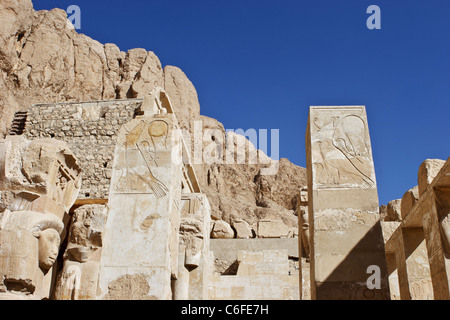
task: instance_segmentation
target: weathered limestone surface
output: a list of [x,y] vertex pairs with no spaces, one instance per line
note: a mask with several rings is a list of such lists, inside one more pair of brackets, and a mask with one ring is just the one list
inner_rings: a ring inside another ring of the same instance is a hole
[[[422,228],[406,228],[402,230],[402,239],[397,243],[400,247],[396,250],[405,250],[405,269],[399,268],[398,275],[400,277],[408,277],[404,281],[405,284],[400,292],[400,298],[403,300],[433,300],[433,289],[431,279],[430,268],[427,257],[426,245]],[[406,296],[402,296],[402,293],[406,293]],[[404,269],[406,273],[402,272]]]
[[254,231],[248,223],[244,220],[234,220],[231,226],[235,229],[236,233],[236,238],[241,239],[245,239],[254,238]]
[[2,73],[0,85],[4,94],[0,96],[2,106],[0,133],[5,134],[15,112],[36,103],[46,102],[85,101],[142,97],[154,88],[164,86],[163,68],[158,58],[153,52],[142,49],[132,49],[124,53],[114,44],[102,44],[76,31],[67,19],[67,13],[60,9],[34,11],[31,0],[16,0],[14,1],[2,1],[0,5],[0,18],[1,24],[9,27],[0,29],[0,66]]
[[[388,262],[389,280],[392,299],[413,300],[450,299],[448,277],[449,272],[448,245],[448,215],[450,204],[449,190],[450,185],[449,174],[449,160],[429,159],[422,163],[418,172],[418,186],[406,192],[401,202],[402,219],[395,231],[386,232],[385,240],[386,256]],[[389,230],[383,226],[383,232]]]
[[402,199],[397,199],[389,202],[387,206],[387,214],[385,218],[384,217],[384,221],[401,221],[402,216],[401,213],[401,203]]
[[437,159],[428,159],[423,162],[419,168],[418,177],[418,192],[420,197],[424,193],[426,189],[431,183],[445,163],[445,160]]
[[108,197],[110,181],[112,173],[112,164],[118,131],[123,124],[133,119],[135,111],[142,105],[142,100],[121,100],[75,103],[41,104],[31,106],[28,111],[24,134],[29,140],[54,137],[67,143],[76,155],[83,170],[83,179],[81,188],[78,198],[83,199],[104,199]]
[[[103,44],[76,31],[67,19],[67,13],[60,9],[35,11],[30,0],[9,0],[0,2],[0,24],[5,27],[0,30],[0,133],[3,137],[10,129],[16,111],[25,111],[33,104],[141,98],[157,87],[163,87],[170,96],[181,128],[187,130],[193,139],[194,121],[201,120],[205,128],[224,130],[222,124],[217,120],[200,115],[200,106],[195,88],[184,72],[175,66],[164,66],[154,52],[140,48],[123,51],[113,43]],[[268,193],[264,191],[264,197],[275,202],[271,208],[258,206],[262,194],[254,194],[258,186],[253,182],[261,166],[213,164],[195,166],[201,188],[208,196],[214,217],[231,223],[236,219],[243,219],[252,226],[259,218],[282,219],[288,227],[296,227],[296,219],[291,215],[296,206],[292,203],[297,188],[306,182],[306,170],[292,164],[286,159],[281,159],[279,173],[266,179],[270,188]],[[88,142],[81,155],[92,159],[79,159],[83,163],[90,161],[96,162],[83,185],[80,196],[87,198],[107,198],[111,170],[110,163],[114,146],[114,135],[123,123],[109,123],[108,118],[102,123],[91,122],[80,126],[69,117],[64,117],[68,125],[56,121],[45,121],[30,138],[53,136],[65,140],[60,135],[76,135],[73,140],[81,147]],[[94,155],[83,152],[98,141],[99,153]],[[125,119],[123,114],[116,120]],[[45,115],[51,118],[52,111]],[[52,127],[58,130],[52,133]],[[78,127],[73,132],[71,127]]]
[[50,298],[51,290],[54,284],[55,273],[53,267],[58,255],[60,243],[64,240],[69,216],[68,213],[76,199],[81,185],[81,171],[76,159],[68,147],[64,142],[53,139],[44,139],[29,141],[22,137],[8,137],[0,142],[0,299],[41,299]]
[[[310,235],[311,279],[312,299],[388,299],[389,293],[383,238],[379,218],[379,207],[374,167],[365,107],[361,106],[343,106],[339,107],[325,106],[312,106],[310,110],[306,135]],[[379,288],[370,289],[365,285],[369,275],[367,269],[375,264],[380,270]]]
[[64,261],[62,269],[58,277],[55,290],[55,300],[92,300],[96,299],[99,274],[100,261],[103,244],[103,237],[107,216],[107,209],[105,205],[99,204],[92,204],[90,205],[84,205],[75,209],[73,216],[69,234],[68,244],[63,256]]
[[228,223],[222,220],[218,220],[214,222],[211,234],[213,239],[229,239],[234,238],[235,233],[234,231]]
[[414,186],[416,187],[410,189],[406,191],[402,198],[401,203],[401,212],[402,218],[406,217],[419,199],[419,191],[418,186]]
[[208,290],[209,276],[212,271],[212,267],[210,253],[210,207],[207,197],[203,194],[183,194],[181,201],[181,211],[180,240],[178,264],[178,272],[177,279],[173,281],[173,300],[208,300]]
[[283,222],[284,221],[278,220],[263,219],[258,221],[258,237],[263,238],[284,238],[288,237],[289,233],[289,230]]
[[[110,194],[108,205],[109,209],[100,268],[99,293],[97,298],[113,298],[110,294],[111,284],[118,281],[123,277],[139,276],[144,286],[147,282],[148,289],[139,299],[171,299],[171,277],[177,277],[179,236],[182,169],[182,153],[181,136],[174,114],[155,114],[151,116],[146,113],[122,126],[119,132],[114,160]],[[115,291],[114,298],[128,299],[125,291],[122,295]],[[142,252],[152,253],[143,255]]]
[[299,279],[298,272],[289,274],[289,263],[287,250],[265,250],[260,252],[238,251],[238,261],[239,265],[236,276],[226,276],[214,275],[210,276],[209,297],[212,300],[298,300],[299,296],[298,283]]

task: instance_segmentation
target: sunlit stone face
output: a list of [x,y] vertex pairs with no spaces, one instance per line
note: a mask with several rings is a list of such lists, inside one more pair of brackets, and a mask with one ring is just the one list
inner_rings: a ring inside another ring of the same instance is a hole
[[44,270],[48,270],[54,264],[56,260],[58,255],[60,242],[60,238],[59,234],[56,230],[52,229],[47,229],[42,231],[39,237],[39,267]]

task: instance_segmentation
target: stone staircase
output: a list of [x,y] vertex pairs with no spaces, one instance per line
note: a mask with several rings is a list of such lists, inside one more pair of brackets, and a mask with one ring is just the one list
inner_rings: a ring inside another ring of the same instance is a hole
[[27,117],[27,111],[19,111],[15,113],[13,120],[12,125],[9,131],[9,135],[22,135],[24,131],[26,123]]

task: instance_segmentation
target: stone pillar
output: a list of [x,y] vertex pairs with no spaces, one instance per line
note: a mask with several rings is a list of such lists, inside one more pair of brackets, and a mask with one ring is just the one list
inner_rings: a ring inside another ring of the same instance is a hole
[[403,242],[403,247],[398,250],[404,250],[405,263],[406,269],[406,278],[407,285],[405,289],[409,290],[408,296],[404,299],[402,296],[402,300],[407,300],[409,298],[413,300],[433,300],[433,290],[431,280],[430,269],[428,261],[426,245],[424,238],[424,233],[422,228],[402,228]]
[[178,272],[177,279],[172,280],[173,300],[189,300],[189,286],[190,282],[189,275],[189,270],[186,268],[185,263],[186,249],[185,245],[180,245],[179,249],[178,266]]
[[[312,299],[389,299],[387,270],[382,233],[379,218],[379,207],[376,182],[365,106],[351,106],[331,107],[314,106],[310,108],[306,137],[310,236],[311,278]],[[367,286],[368,279],[372,274],[379,282],[373,290]]]
[[56,275],[54,265],[57,260],[60,244],[64,240],[69,216],[68,212],[77,197],[81,184],[81,170],[75,157],[64,142],[53,139],[38,139],[30,141],[21,136],[15,136],[0,140],[0,299],[49,299]]
[[400,233],[395,239],[394,244],[395,258],[397,269],[397,273],[399,289],[400,300],[411,300],[411,295],[410,293],[407,272],[406,257],[404,248],[403,237],[401,234],[401,228]]
[[206,195],[198,193],[182,194],[180,233],[180,250],[178,276],[174,284],[175,291],[174,296],[174,300],[208,300],[208,286],[211,267],[209,243],[210,235],[210,218],[211,212],[209,202]]
[[399,283],[397,266],[396,259],[396,255],[391,253],[387,254],[386,255],[386,259],[388,270],[389,277],[388,282],[389,280],[390,296],[391,300],[400,300],[400,288]]
[[96,299],[99,274],[100,259],[102,251],[104,228],[106,221],[107,213],[106,206],[101,204],[82,205],[74,211],[72,222],[69,232],[68,244],[63,257],[64,261],[62,270],[59,274],[56,285],[54,298],[57,300],[92,300]]
[[438,214],[436,200],[436,196],[432,192],[421,204],[421,210],[423,213],[422,219],[425,236],[426,244],[430,266],[430,271],[434,294],[434,299],[439,300],[449,300],[450,298],[449,274],[448,270],[450,270],[449,260],[445,257],[450,254],[445,249],[445,235],[442,231],[441,220]]
[[[296,211],[298,219],[298,232],[299,268],[299,282],[300,300],[305,300],[310,298],[310,288],[309,284],[310,280],[310,272],[306,269],[309,267],[310,255],[310,240],[309,233],[308,210],[308,191],[306,186],[300,187],[299,193],[297,199],[297,206]],[[308,272],[303,272],[304,269]]]
[[145,109],[144,114],[123,125],[119,132],[116,146],[108,206],[109,210],[105,231],[103,249],[100,266],[99,294],[97,299],[172,299],[171,279],[177,277],[178,257],[182,168],[182,151],[181,134],[174,114],[160,114],[148,115],[149,111]]

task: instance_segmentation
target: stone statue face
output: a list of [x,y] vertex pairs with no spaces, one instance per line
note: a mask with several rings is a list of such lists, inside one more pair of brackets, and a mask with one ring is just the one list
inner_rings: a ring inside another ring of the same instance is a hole
[[45,229],[40,233],[39,240],[39,267],[44,270],[48,270],[53,265],[57,258],[59,250],[60,242],[60,237],[58,232],[54,229]]

